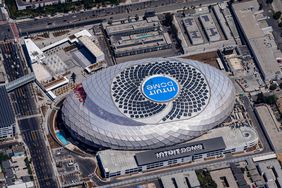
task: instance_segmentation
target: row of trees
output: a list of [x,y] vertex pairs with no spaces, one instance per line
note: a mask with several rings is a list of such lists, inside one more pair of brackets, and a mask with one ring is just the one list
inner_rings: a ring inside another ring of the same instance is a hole
[[82,0],[78,2],[59,3],[59,4],[54,5],[50,5],[42,7],[41,6],[35,9],[17,10],[17,8],[15,0],[5,0],[5,4],[6,4],[9,10],[10,15],[12,18],[23,17],[35,17],[40,16],[53,15],[57,13],[67,13],[71,11],[77,11],[83,9],[90,9],[96,6],[99,8],[101,4],[104,6],[107,4],[119,4],[119,0],[106,0],[108,1],[100,0]]
[[[281,11],[278,11],[273,14],[273,17],[275,20],[278,20],[280,22],[278,24],[279,27],[282,27],[282,20],[280,19],[281,18],[282,12]],[[280,21],[279,20],[280,20]]]

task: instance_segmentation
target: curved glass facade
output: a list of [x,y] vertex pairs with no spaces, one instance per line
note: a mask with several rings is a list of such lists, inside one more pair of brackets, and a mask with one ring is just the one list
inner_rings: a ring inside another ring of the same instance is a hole
[[225,120],[232,111],[235,99],[235,90],[231,80],[220,71],[208,65],[196,61],[177,58],[152,58],[123,63],[105,69],[98,72],[83,82],[81,87],[72,91],[63,103],[62,112],[62,117],[67,127],[75,137],[85,143],[93,146],[117,149],[134,150],[153,149],[172,145],[186,141],[202,134]]

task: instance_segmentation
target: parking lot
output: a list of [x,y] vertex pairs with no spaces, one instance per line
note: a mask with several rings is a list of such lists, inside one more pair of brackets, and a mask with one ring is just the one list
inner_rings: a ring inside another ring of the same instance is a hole
[[60,181],[62,186],[66,186],[80,184],[82,183],[82,178],[79,166],[76,162],[76,161],[69,151],[63,148],[57,148],[52,150],[53,155],[56,165],[59,176]]

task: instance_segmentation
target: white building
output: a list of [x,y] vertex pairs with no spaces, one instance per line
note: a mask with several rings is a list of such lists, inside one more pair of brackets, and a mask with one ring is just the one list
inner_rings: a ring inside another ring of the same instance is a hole
[[[233,109],[235,98],[235,89],[231,80],[224,74],[218,70],[206,64],[191,60],[174,58],[153,58],[127,62],[109,67],[94,74],[82,83],[83,87],[83,94],[77,94],[80,92],[73,91],[65,100],[62,107],[62,117],[66,126],[75,138],[93,147],[102,147],[115,149],[132,150],[153,149],[178,144],[199,136],[221,123],[227,118]],[[79,96],[86,97],[81,104]],[[155,83],[154,90],[150,83]]]
[[109,150],[98,151],[97,158],[98,162],[104,177],[108,178],[110,177],[142,172],[152,169],[162,168],[177,164],[192,162],[196,160],[199,161],[221,157],[228,153],[235,153],[242,152],[257,145],[259,139],[256,132],[253,128],[247,127],[234,128],[228,127],[220,127],[212,130],[198,138],[182,144],[169,147],[146,151],[131,151]]

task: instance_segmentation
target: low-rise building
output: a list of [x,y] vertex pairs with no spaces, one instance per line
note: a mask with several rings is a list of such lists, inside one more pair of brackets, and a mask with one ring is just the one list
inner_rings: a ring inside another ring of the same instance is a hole
[[194,18],[195,17],[186,17],[182,20],[186,31],[187,31],[189,38],[190,42],[194,45],[203,43],[204,41],[198,26]]
[[183,187],[196,188],[200,188],[200,183],[195,172],[196,171],[188,171],[188,172],[171,175],[163,176],[160,178],[162,183],[163,187],[178,187],[182,188]]
[[0,104],[1,108],[0,109],[0,139],[11,138],[15,136],[15,126],[16,124],[14,111],[13,111],[7,91],[5,86],[0,86],[0,99],[1,97]]
[[271,108],[267,105],[261,105],[256,107],[255,108],[255,112],[258,118],[259,122],[260,124],[261,122],[262,127],[266,133],[266,135],[271,142],[271,147],[277,152],[281,152],[282,150],[282,144],[280,139],[282,136],[282,132],[280,126],[281,126],[279,122],[277,120]]
[[129,151],[107,150],[99,151],[97,155],[97,159],[102,172],[103,176],[107,178],[117,176],[147,171],[153,169],[167,167],[172,165],[196,161],[215,159],[219,157],[223,157],[226,153],[238,153],[243,152],[255,146],[258,142],[258,137],[256,132],[253,128],[247,127],[234,128],[226,127],[222,127],[213,130],[204,135],[184,144],[148,151]]
[[221,37],[215,24],[213,20],[213,19],[210,14],[204,14],[199,16],[199,19],[204,29],[205,33],[207,37],[210,42],[214,42],[220,40],[221,38]]
[[275,42],[270,41],[271,38],[269,28],[270,27],[259,24],[260,20],[265,20],[259,16],[260,11],[259,8],[259,3],[255,0],[250,1],[245,2],[232,4],[232,9],[234,13],[235,17],[247,43],[248,47],[249,47],[257,65],[265,81],[268,81],[278,79],[282,77],[281,71],[276,59],[274,52],[277,48],[275,46]]
[[106,35],[110,40],[110,44],[113,51],[115,57],[120,57],[133,55],[155,51],[172,48],[172,43],[170,38],[167,32],[164,32],[162,28],[159,20],[157,16],[152,17],[148,17],[144,20],[136,20],[130,17],[128,20],[116,21],[110,24],[108,23],[103,23],[103,27],[105,31]]

